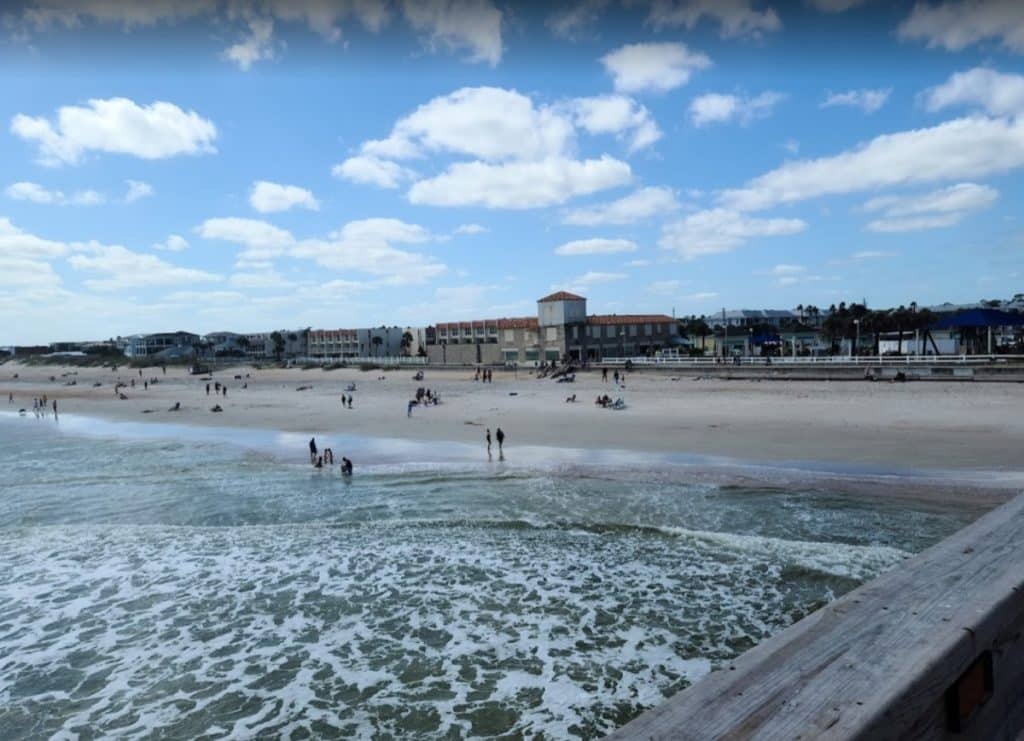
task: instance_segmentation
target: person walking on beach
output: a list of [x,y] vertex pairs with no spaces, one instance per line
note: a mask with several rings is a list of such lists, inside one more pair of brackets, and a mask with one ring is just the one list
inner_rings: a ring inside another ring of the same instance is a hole
[[13,392],[9,392],[9,404],[13,403]]
[[315,437],[312,437],[309,443],[309,447],[311,462],[315,461],[317,453],[317,448],[315,440]]
[[353,469],[353,465],[350,459],[344,457],[342,458],[341,473],[344,476],[348,476],[352,475]]
[[607,382],[608,376],[607,371],[607,367],[603,367],[605,368],[602,368],[602,379],[600,379],[604,382]]
[[205,389],[206,387],[206,395],[209,396],[210,392],[210,385],[211,384],[207,383]]
[[55,418],[58,416],[57,404],[57,400],[55,398],[52,402],[52,407]]
[[413,400],[409,400],[407,407],[407,417],[411,418],[412,414],[413,407],[415,406],[416,402]]
[[496,438],[499,448],[499,455],[503,452],[502,450],[503,446],[503,442],[505,438],[505,435],[502,429],[499,426],[496,431]]
[[491,452],[492,442],[491,433],[488,427],[485,436],[487,452],[490,457]]

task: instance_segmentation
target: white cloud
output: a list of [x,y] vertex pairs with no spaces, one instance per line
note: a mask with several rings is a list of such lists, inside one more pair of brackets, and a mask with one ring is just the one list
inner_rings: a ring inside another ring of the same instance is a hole
[[367,155],[359,155],[348,159],[332,168],[332,174],[336,177],[360,184],[375,185],[379,187],[392,189],[397,188],[402,181],[412,179],[416,176],[414,172],[394,162]]
[[927,110],[934,112],[952,106],[960,105],[980,108],[995,116],[1013,116],[1024,113],[1024,76],[1013,74],[1003,74],[989,68],[978,67],[970,70],[952,75],[944,84],[926,90],[921,97]]
[[615,89],[620,92],[632,93],[648,90],[664,92],[686,84],[694,71],[706,69],[711,66],[711,60],[704,54],[690,51],[684,44],[675,42],[657,42],[625,45],[605,55],[601,60],[606,70],[613,78]]
[[566,213],[562,223],[583,226],[616,225],[629,224],[662,213],[673,211],[680,206],[672,189],[661,187],[646,187],[615,201],[573,210]]
[[777,276],[790,276],[806,272],[806,268],[800,265],[786,264],[777,264],[768,272],[772,275]]
[[189,243],[181,236],[177,234],[170,234],[164,242],[160,243],[153,243],[152,248],[156,250],[163,251],[178,252],[183,251],[189,247]]
[[105,274],[102,279],[91,279],[84,281],[87,287],[97,290],[115,290],[124,288],[202,282],[212,282],[220,280],[219,276],[203,271],[173,265],[155,256],[133,252],[121,246],[92,245],[84,249],[90,254],[72,254],[67,261],[75,270]]
[[367,142],[363,147],[363,154],[396,159],[402,159],[418,155],[424,151],[455,153],[492,161],[511,158],[535,159],[566,152],[574,134],[571,121],[559,111],[550,106],[536,106],[529,97],[513,90],[491,87],[460,88],[448,95],[435,98],[417,108],[413,113],[397,121],[388,140]]
[[261,213],[270,213],[286,211],[294,207],[300,207],[316,211],[320,209],[320,204],[311,191],[294,185],[285,185],[261,180],[254,182],[250,192],[250,203],[253,208]]
[[872,114],[884,106],[892,92],[892,87],[888,88],[868,89],[859,89],[836,93],[828,90],[825,100],[821,103],[822,108],[841,106],[860,108],[867,114]]
[[681,297],[686,300],[697,302],[705,301],[717,298],[719,294],[716,292],[699,292]]
[[721,197],[722,203],[732,208],[747,210],[763,209],[784,203],[793,203],[825,195],[850,193],[879,188],[978,177],[1024,167],[1024,119],[1014,121],[973,117],[949,121],[934,127],[879,136],[858,148],[830,157],[789,162],[750,181],[741,189],[725,191]]
[[248,71],[255,62],[273,59],[275,54],[273,38],[274,22],[267,18],[250,18],[248,22],[248,34],[245,39],[231,46],[224,51],[224,57],[235,64],[244,71]]
[[545,20],[545,24],[556,37],[574,40],[580,37],[584,31],[596,25],[611,0],[576,0],[578,1],[560,9],[553,13]]
[[31,234],[15,226],[9,219],[0,217],[0,255],[13,259],[36,260],[46,258],[60,257],[68,253],[74,245],[70,245],[66,243],[44,239]]
[[375,33],[380,31],[388,21],[390,16],[388,4],[374,0],[267,0],[266,5],[267,12],[279,20],[287,22],[305,22],[309,28],[331,42],[339,40],[342,34],[340,22],[351,16],[356,17],[367,30]]
[[56,124],[44,118],[18,114],[12,119],[11,133],[38,145],[40,162],[47,165],[76,164],[89,151],[126,154],[145,159],[159,159],[184,154],[198,154],[216,152],[212,144],[217,134],[214,124],[193,111],[186,112],[174,104],[160,101],[141,106],[126,98],[90,99],[87,107],[65,106],[58,109]]
[[[622,273],[603,272],[595,271],[589,271],[584,274],[573,279],[564,288],[564,290],[581,294],[586,292],[595,285],[603,283],[614,282],[629,278],[628,274]],[[563,290],[563,286],[555,284],[551,286],[551,290]]]
[[631,240],[621,239],[592,238],[588,239],[571,241],[557,247],[554,251],[556,255],[569,256],[612,254],[626,252],[633,252],[637,250],[637,244]]
[[632,173],[628,164],[605,155],[600,158],[580,161],[559,157],[550,157],[541,161],[494,164],[482,162],[455,163],[437,177],[414,183],[408,196],[411,203],[441,206],[455,206],[476,205],[491,208],[526,209],[562,204],[571,198],[626,184],[632,179]]
[[297,244],[290,252],[292,256],[312,259],[322,266],[336,270],[365,272],[378,277],[382,283],[390,285],[406,285],[426,282],[446,271],[448,267],[427,256],[395,248],[394,244],[413,244],[428,241],[432,235],[421,226],[387,218],[370,218],[347,223],[339,231],[331,233],[327,240],[305,240]]
[[40,185],[32,182],[21,181],[9,185],[5,190],[5,195],[10,198],[15,200],[28,201],[39,204],[64,203],[64,194],[59,191],[51,191]]
[[652,264],[650,260],[646,259],[635,259],[637,260],[632,260],[625,263],[625,266],[633,268],[640,267],[647,267]]
[[991,187],[969,183],[962,183],[928,193],[910,196],[888,196],[871,199],[861,207],[866,212],[883,212],[882,217],[867,224],[867,230],[886,233],[915,231],[954,226],[971,213],[988,208],[998,199],[998,191]]
[[101,205],[106,202],[106,197],[100,192],[90,189],[75,192],[68,198],[62,191],[50,190],[34,182],[21,181],[12,184],[5,189],[5,195],[14,200],[27,201],[43,205],[64,205],[87,206]]
[[472,223],[470,224],[464,224],[457,227],[454,231],[455,234],[468,235],[475,235],[485,233],[489,231],[487,228],[478,224]]
[[696,98],[690,103],[689,111],[693,124],[698,127],[714,123],[722,123],[736,120],[745,125],[756,119],[768,117],[776,105],[786,98],[783,94],[772,91],[767,91],[751,98],[729,94],[709,93]]
[[633,152],[651,145],[662,137],[662,133],[646,107],[639,104],[629,97],[618,95],[607,95],[595,97],[575,99],[572,103],[577,125],[592,134],[615,134],[629,139],[629,151]]
[[255,261],[271,259],[282,255],[295,245],[296,239],[288,232],[264,221],[234,217],[207,219],[195,230],[204,239],[226,241],[242,245],[246,248],[238,255],[244,260]]
[[768,236],[782,236],[800,233],[808,226],[803,220],[778,218],[766,219],[751,218],[741,213],[726,209],[712,209],[695,213],[682,220],[665,226],[659,243],[662,248],[675,251],[686,260],[705,255],[729,252],[752,238]]
[[126,183],[128,187],[124,197],[125,203],[132,203],[141,199],[152,196],[154,192],[152,186],[145,182],[128,179]]
[[791,138],[786,140],[781,146],[788,152],[795,155],[799,152],[800,147],[800,143],[796,140]]
[[731,38],[743,36],[758,36],[765,32],[772,32],[780,30],[782,25],[775,11],[771,7],[760,10],[754,8],[755,0],[651,0],[648,22],[657,29],[685,27],[692,30],[703,19],[720,24],[720,35],[724,38]]
[[946,0],[937,4],[916,2],[910,16],[900,25],[898,32],[901,39],[924,40],[929,47],[941,47],[949,51],[959,51],[975,43],[990,40],[998,40],[1005,48],[1018,53],[1024,52],[1024,5],[1016,0]]
[[416,30],[427,35],[430,48],[444,46],[451,50],[469,50],[468,60],[472,62],[486,62],[493,66],[500,61],[503,53],[502,40],[502,13],[488,0],[403,0],[403,12],[408,23]]

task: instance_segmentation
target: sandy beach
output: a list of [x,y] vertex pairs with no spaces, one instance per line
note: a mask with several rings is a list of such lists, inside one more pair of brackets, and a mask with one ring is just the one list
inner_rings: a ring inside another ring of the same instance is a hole
[[[968,479],[980,473],[1015,474],[1024,471],[1019,452],[1024,446],[1024,384],[816,382],[693,379],[656,373],[633,372],[622,389],[601,380],[599,371],[577,374],[575,384],[535,378],[531,373],[495,371],[493,383],[474,382],[472,371],[427,368],[424,381],[413,381],[413,369],[391,371],[267,369],[240,366],[215,372],[212,379],[228,385],[227,397],[206,393],[206,381],[179,368],[145,368],[140,378],[137,368],[76,368],[6,364],[0,368],[0,397],[9,411],[32,407],[33,396],[57,399],[59,412],[117,420],[264,429],[311,434],[342,432],[352,435],[483,444],[484,428],[503,428],[509,445],[642,451],[720,457],[753,463],[797,463],[838,471],[852,467],[880,471],[958,471]],[[420,385],[429,388],[443,400],[438,406],[416,407],[408,418],[407,403]],[[593,403],[600,394],[625,398],[624,410],[603,409]],[[343,408],[340,397],[354,382],[353,409]],[[114,383],[135,381],[135,385],[122,390],[127,400],[114,395]],[[143,381],[154,378],[159,382],[143,389]],[[220,414],[209,411],[217,403],[224,409]]]

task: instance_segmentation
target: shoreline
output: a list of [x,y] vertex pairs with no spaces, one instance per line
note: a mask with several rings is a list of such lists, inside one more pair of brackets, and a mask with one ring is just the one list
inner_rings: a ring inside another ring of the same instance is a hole
[[[414,451],[423,459],[486,460],[483,433],[501,426],[518,461],[557,458],[567,464],[597,466],[628,459],[638,467],[665,462],[697,468],[782,478],[786,475],[876,479],[879,487],[902,488],[912,481],[929,481],[940,487],[1024,490],[1024,464],[1018,456],[1024,445],[1024,419],[1015,411],[1024,407],[1024,385],[977,385],[958,383],[888,384],[696,379],[637,373],[629,376],[624,389],[601,381],[599,372],[579,373],[575,384],[561,384],[522,372],[496,371],[491,385],[472,381],[473,373],[427,368],[424,381],[413,381],[410,369],[391,371],[265,369],[237,366],[214,374],[209,397],[205,394],[206,377],[190,376],[181,368],[146,367],[140,377],[137,369],[42,367],[7,363],[0,367],[0,411],[14,415],[23,407],[31,418],[33,395],[58,399],[60,417],[73,425],[75,418],[125,424],[140,430],[181,427],[176,436],[195,437],[197,429],[216,439],[258,434],[282,437],[303,457],[308,436],[345,436],[354,441],[377,441],[379,454],[388,458]],[[419,386],[430,388],[442,398],[441,405],[415,409],[409,419],[405,405]],[[615,411],[593,405],[597,395],[623,396],[627,409]],[[343,408],[339,399],[355,383],[353,409]],[[137,384],[122,390],[127,399],[114,397],[114,381]],[[214,395],[212,385],[219,381],[228,385],[228,397]],[[211,414],[214,403],[225,411]],[[576,404],[564,402],[575,393]],[[158,383],[141,388],[151,378]]]
[[[319,448],[334,448],[336,464],[344,454],[357,459],[358,473],[391,473],[397,464],[408,470],[423,467],[451,466],[456,470],[491,469],[496,476],[515,471],[545,471],[563,475],[601,476],[642,483],[654,473],[684,477],[694,483],[727,487],[822,490],[830,494],[986,511],[1024,492],[1024,473],[951,471],[906,469],[884,470],[812,461],[781,461],[766,463],[727,457],[629,450],[512,445],[503,459],[496,454],[490,459],[478,447],[457,441],[357,436],[338,430],[317,432]],[[64,413],[55,424],[52,415],[38,417],[0,411],[0,428],[21,422],[50,424],[52,434],[136,442],[157,441],[219,444],[268,455],[282,464],[307,467],[305,435],[266,428],[248,428],[168,422],[119,420]]]

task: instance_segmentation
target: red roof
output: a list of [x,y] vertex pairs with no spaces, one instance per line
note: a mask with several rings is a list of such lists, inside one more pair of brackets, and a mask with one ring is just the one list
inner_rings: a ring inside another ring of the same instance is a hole
[[623,315],[593,315],[587,318],[587,323],[593,325],[614,325],[654,323],[674,323],[676,320],[669,316],[662,314],[641,314],[635,315],[625,314]]
[[585,300],[585,298],[565,291],[558,291],[542,298],[537,301],[540,302],[550,302],[572,300]]
[[504,318],[498,320],[498,329],[535,329],[538,325],[538,319],[535,317],[523,317],[521,318]]

